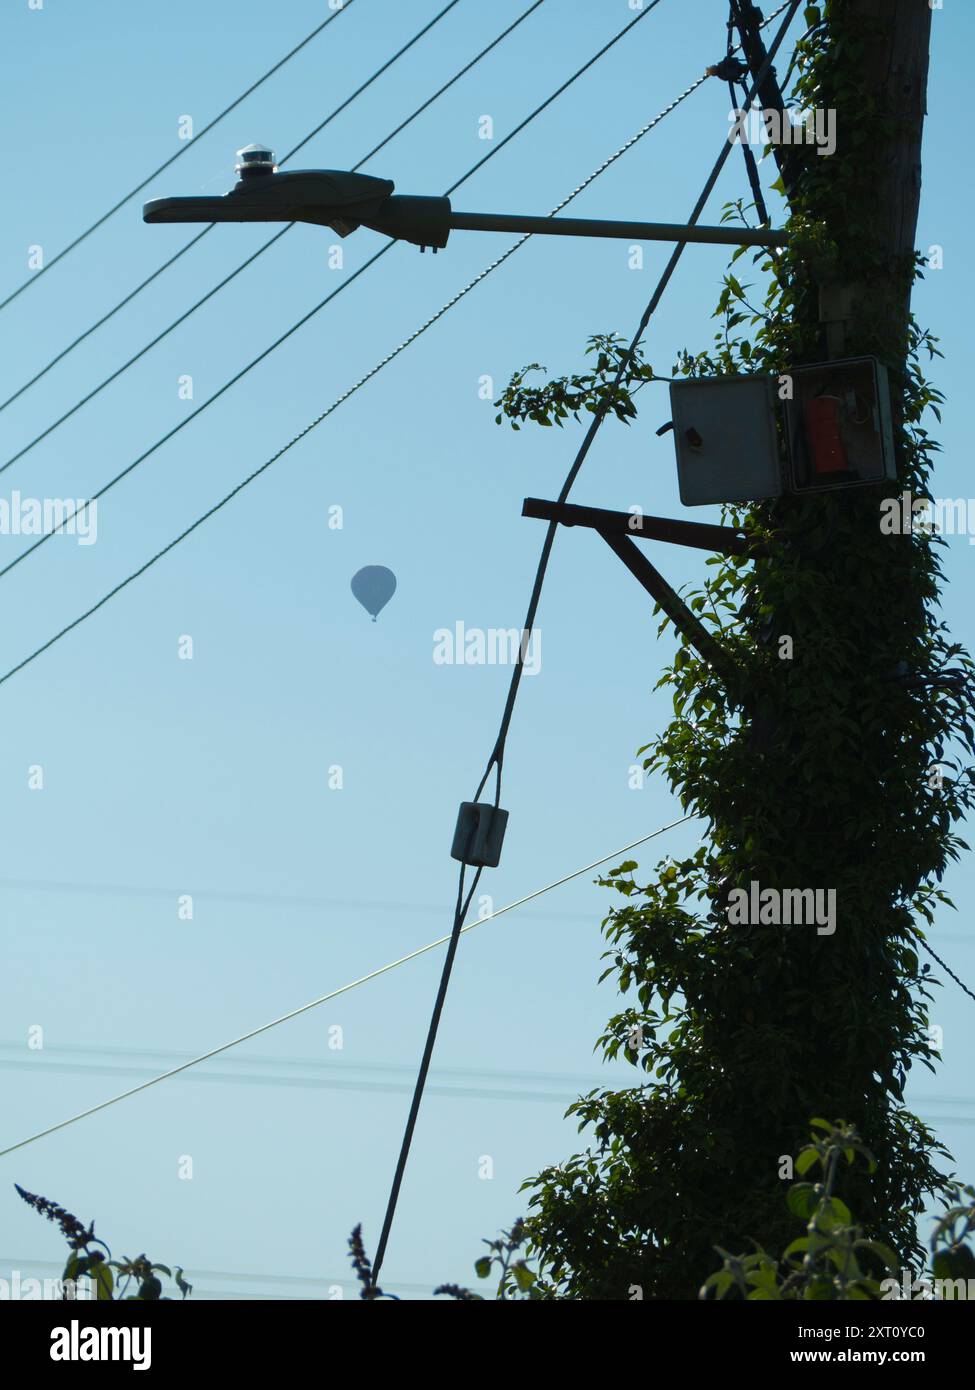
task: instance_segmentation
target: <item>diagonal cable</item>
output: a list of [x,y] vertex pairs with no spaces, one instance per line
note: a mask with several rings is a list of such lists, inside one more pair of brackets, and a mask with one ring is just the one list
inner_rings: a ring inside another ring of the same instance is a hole
[[957,985],[971,998],[975,1001],[975,992],[965,984],[953,970],[947,964],[928,944],[925,940],[919,937],[918,943],[946,972]]
[[[443,936],[346,984],[210,1050],[109,1099],[14,1144],[0,1150],[0,1158],[52,1134],[221,1054],[397,968],[439,947],[449,940],[449,936]],[[686,815],[617,850],[570,873],[463,927],[465,933],[499,917],[659,836],[669,830],[694,818]]]

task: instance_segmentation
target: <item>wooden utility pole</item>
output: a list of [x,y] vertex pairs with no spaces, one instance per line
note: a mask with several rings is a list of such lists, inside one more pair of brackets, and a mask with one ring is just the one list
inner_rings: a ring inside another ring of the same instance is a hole
[[[870,212],[869,223],[880,259],[896,265],[913,255],[921,191],[921,145],[926,103],[932,10],[926,0],[849,0],[845,6],[832,4],[829,9],[849,27],[851,36],[864,36],[861,69],[863,85],[889,118],[890,128],[885,142],[862,150],[862,209]],[[761,10],[750,0],[736,0],[739,31],[753,76],[760,72],[767,55],[760,30]],[[863,315],[865,297],[892,301],[880,267],[862,283],[863,292],[855,317]],[[774,150],[788,195],[799,178],[794,149]],[[760,98],[763,109],[781,111],[783,103],[775,72],[766,76]],[[843,158],[850,159],[855,126],[840,133]],[[909,308],[909,290],[894,312],[902,332]]]
[[[618,970],[641,999],[609,1027],[650,1034],[641,1060],[662,1082],[581,1105],[608,1158],[597,1183],[584,1162],[542,1175],[532,1234],[573,1297],[617,1299],[636,1285],[644,1298],[692,1298],[719,1261],[714,1246],[741,1254],[756,1242],[777,1255],[802,1231],[786,1200],[794,1162],[817,1116],[855,1126],[877,1160],[875,1170],[845,1173],[843,1194],[857,1221],[916,1270],[923,1261],[915,1221],[941,1187],[933,1138],[902,1104],[910,1067],[932,1058],[917,937],[928,890],[955,856],[950,831],[968,803],[964,789],[931,790],[930,767],[954,737],[975,749],[970,714],[935,693],[953,649],[932,612],[938,596],[937,558],[916,536],[886,534],[879,523],[886,498],[926,487],[932,448],[914,428],[931,399],[911,361],[920,340],[910,321],[932,10],[926,0],[826,0],[810,39],[802,99],[828,117],[836,152],[803,145],[780,167],[790,204],[790,246],[769,266],[777,286],[746,353],[729,345],[724,370],[776,372],[844,357],[877,357],[890,374],[898,479],[856,489],[787,496],[753,506],[748,522],[770,547],[747,574],[725,569],[714,582],[719,600],[740,615],[734,641],[750,697],[742,718],[716,673],[685,647],[671,672],[678,718],[650,747],[686,805],[711,824],[704,854],[668,867],[641,904],[635,883],[614,920]],[[759,916],[741,923],[728,913],[730,894],[757,888],[818,894],[836,906],[822,930]],[[754,5],[736,0],[732,14],[740,23],[753,76],[762,59]],[[711,911],[693,909],[698,893]]]
[[[912,1168],[908,1123],[899,1116],[900,1096],[910,1063],[927,1052],[920,1011],[911,1012],[922,978],[909,946],[912,913],[904,907],[939,857],[925,840],[936,822],[923,785],[932,725],[890,673],[917,662],[932,594],[928,554],[880,532],[878,512],[882,494],[898,492],[918,477],[905,425],[909,317],[921,183],[921,155],[932,12],[926,0],[830,0],[824,7],[835,61],[821,63],[816,98],[834,122],[838,146],[831,156],[803,149],[799,166],[787,166],[794,211],[820,228],[825,244],[792,272],[790,321],[782,332],[795,365],[842,357],[877,356],[890,371],[900,476],[896,485],[773,502],[763,519],[783,538],[781,551],[762,566],[745,611],[754,632],[764,611],[769,647],[786,635],[795,647],[795,659],[767,662],[760,707],[770,715],[748,771],[739,817],[716,826],[718,842],[743,847],[731,856],[733,881],[834,890],[838,909],[834,935],[819,937],[754,926],[728,953],[727,968],[741,974],[745,1027],[727,1059],[744,1080],[757,1065],[756,1042],[777,1039],[781,1068],[747,1097],[728,1075],[716,1082],[716,1109],[742,1105],[743,1126],[729,1113],[719,1138],[734,1145],[743,1220],[729,1205],[714,1232],[715,1242],[744,1249],[750,1237],[779,1250],[791,1234],[782,1181],[772,1177],[777,1156],[796,1153],[815,1114],[856,1124],[878,1159],[877,1173],[850,1185],[851,1207],[868,1228],[910,1259],[912,1223],[923,1204],[927,1151]],[[715,1207],[735,1198],[716,1180]]]
[[[939,857],[926,839],[938,817],[925,799],[926,740],[934,728],[890,672],[918,661],[931,597],[929,558],[908,539],[882,535],[877,516],[882,493],[896,493],[918,476],[906,432],[908,330],[921,180],[921,151],[932,13],[926,0],[832,0],[824,7],[834,61],[821,62],[816,97],[835,126],[838,148],[829,156],[805,147],[783,180],[797,213],[820,230],[821,241],[790,274],[791,320],[783,324],[783,347],[796,365],[842,357],[877,356],[890,370],[900,477],[883,488],[779,500],[756,514],[781,537],[781,551],[756,567],[757,580],[743,611],[754,635],[774,652],[777,639],[789,637],[796,656],[756,669],[763,728],[745,768],[739,810],[716,823],[716,843],[731,847],[729,883],[810,887],[836,893],[836,930],[826,937],[755,924],[729,943],[725,965],[738,982],[714,988],[705,1008],[718,1009],[722,996],[738,998],[740,1020],[713,1035],[728,1069],[714,1081],[715,1145],[727,1152],[737,1182],[701,1175],[716,1221],[710,1242],[742,1250],[750,1238],[778,1250],[796,1233],[776,1163],[802,1145],[813,1115],[856,1124],[878,1159],[876,1175],[851,1181],[850,1204],[869,1230],[911,1258],[913,1223],[931,1179],[924,1142],[910,1158],[910,1125],[900,1114],[900,1095],[911,1061],[928,1053],[917,998],[922,976],[909,946],[912,914],[905,906]],[[761,1046],[778,1049],[778,1070],[761,1071]],[[695,1276],[702,1272],[705,1251],[688,1249]]]
[[869,153],[873,177],[863,191],[864,204],[873,214],[877,241],[894,260],[913,255],[921,190],[921,146],[926,103],[932,11],[926,0],[850,0],[850,25],[870,31],[874,39],[865,46],[862,59],[863,81],[891,122],[887,141]]
[[[861,339],[883,339],[888,353],[894,344],[903,344],[909,315],[911,280],[905,281],[904,266],[913,259],[921,190],[921,145],[926,103],[932,11],[926,0],[848,0],[848,25],[855,42],[862,42],[861,79],[883,117],[887,132],[856,153],[846,152],[844,158],[855,159],[860,171],[860,200],[848,210],[863,235],[863,272],[852,299],[849,338],[854,344]],[[845,234],[842,222],[833,229],[838,238]]]

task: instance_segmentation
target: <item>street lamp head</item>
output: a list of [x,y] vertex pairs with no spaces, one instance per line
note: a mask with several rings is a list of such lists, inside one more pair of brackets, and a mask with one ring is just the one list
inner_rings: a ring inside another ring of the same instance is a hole
[[239,179],[232,190],[223,196],[158,198],[145,203],[142,216],[147,223],[226,222],[303,222],[329,227],[343,238],[361,226],[422,246],[445,247],[450,229],[450,203],[447,197],[394,196],[394,182],[353,171],[329,170],[282,171],[277,168],[272,148],[254,143],[238,151],[235,169]]

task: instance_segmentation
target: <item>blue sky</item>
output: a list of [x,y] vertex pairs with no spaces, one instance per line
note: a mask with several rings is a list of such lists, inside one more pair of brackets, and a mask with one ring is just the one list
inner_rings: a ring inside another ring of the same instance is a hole
[[[670,248],[647,245],[643,271],[631,269],[626,242],[534,240],[174,553],[0,689],[4,951],[0,1011],[4,1147],[441,936],[450,926],[455,877],[449,849],[458,802],[471,796],[492,745],[509,677],[505,667],[436,665],[432,634],[441,627],[516,627],[522,620],[544,528],[519,516],[523,497],[556,494],[581,431],[502,431],[479,388],[530,361],[573,371],[590,332],[632,330]],[[433,952],[206,1065],[1,1160],[2,1175],[90,1217],[116,1249],[185,1265],[200,1294],[352,1295],[344,1241],[357,1220],[374,1248],[441,962]],[[468,1281],[481,1241],[521,1212],[520,1181],[579,1145],[563,1109],[578,1091],[630,1069],[601,1067],[591,1045],[616,1003],[611,984],[596,987],[606,895],[588,874],[464,938],[384,1271],[390,1287],[414,1298],[444,1279]],[[201,126],[326,16],[324,0],[72,4],[15,0],[0,19],[10,70],[4,93],[8,198],[0,230],[0,283],[6,292],[25,279],[30,246],[50,257],[178,147],[181,117]],[[4,671],[98,599],[306,425],[512,242],[509,236],[457,234],[436,258],[399,245],[100,503],[96,545],[59,535],[1,581],[0,659]],[[484,876],[483,892],[501,906],[673,820],[681,812],[659,779],[629,788],[635,753],[667,719],[668,700],[651,691],[666,655],[643,592],[591,533],[559,535],[540,610],[542,672],[524,680],[506,757],[504,802],[511,815],[502,868]],[[4,399],[188,239],[194,229],[143,225],[141,198],[228,190],[237,147],[256,140],[286,151],[441,8],[431,0],[354,0],[338,20],[144,192],[4,311]],[[329,267],[330,230],[299,227],[5,474],[0,496],[86,497],[161,436],[380,248],[383,239],[362,230],[343,244],[344,268]],[[723,0],[666,1],[453,197],[462,210],[546,213],[725,50]],[[634,16],[625,0],[551,0],[365,168],[407,192],[440,193],[491,148],[478,131],[490,115],[496,142]],[[958,3],[936,13],[919,248],[944,247],[944,269],[927,275],[914,304],[947,353],[935,376],[947,396],[937,494],[967,496],[971,193],[958,176],[975,15]],[[0,415],[5,461],[261,244],[269,228],[222,226]],[[576,215],[684,221],[729,129],[727,89],[709,82],[577,199]],[[465,0],[300,154],[299,166],[349,168],[529,4]],[[606,425],[573,493],[580,503],[680,515],[665,388],[647,388],[635,426]],[[908,1095],[974,1177],[971,1004],[949,980],[931,1018],[944,1032],[944,1067],[912,1081]],[[725,256],[721,248],[690,247],[648,333],[647,356],[667,374],[680,347],[705,347]],[[0,1208],[0,1272],[54,1273],[61,1243],[8,1189]],[[962,862],[946,884],[961,910],[941,915],[932,942],[970,980],[972,867]],[[949,544],[944,612],[958,639],[975,646],[969,542]],[[375,625],[350,594],[351,575],[372,563],[395,571],[398,591]],[[730,159],[705,219],[748,190],[742,160]],[[703,557],[669,548],[659,558],[672,584],[701,577]],[[688,824],[641,851],[642,866],[698,843]],[[25,547],[24,537],[0,536],[3,564]]]

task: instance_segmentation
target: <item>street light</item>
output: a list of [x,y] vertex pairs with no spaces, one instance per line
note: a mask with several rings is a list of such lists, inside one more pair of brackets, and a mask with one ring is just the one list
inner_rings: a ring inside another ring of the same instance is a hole
[[448,197],[395,195],[393,181],[353,172],[330,170],[278,171],[272,149],[255,144],[238,151],[238,182],[227,195],[152,199],[143,206],[144,221],[151,224],[198,222],[303,222],[330,227],[343,238],[361,226],[433,251],[445,247],[451,230],[525,233],[567,236],[622,238],[634,241],[662,241],[782,247],[788,243],[785,231],[766,228],[745,228],[455,212]]

